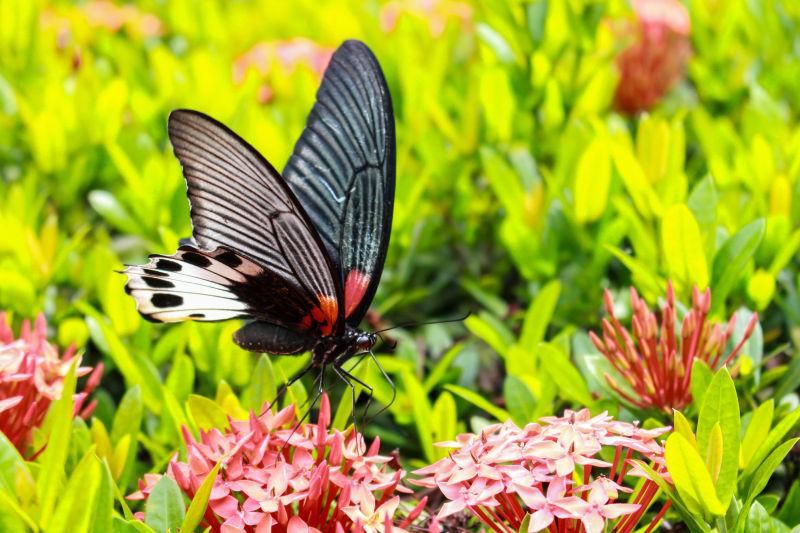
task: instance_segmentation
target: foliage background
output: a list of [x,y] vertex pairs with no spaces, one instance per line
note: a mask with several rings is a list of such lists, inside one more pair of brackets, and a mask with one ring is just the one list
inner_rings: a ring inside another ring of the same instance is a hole
[[[383,280],[368,321],[373,327],[473,314],[466,322],[396,330],[397,351],[379,358],[398,384],[398,399],[367,427],[412,464],[441,456],[430,444],[510,413],[515,420],[528,420],[574,403],[618,409],[597,399],[603,384],[584,331],[598,327],[603,287],[610,289],[623,316],[630,284],[654,304],[672,278],[679,299],[688,303],[692,285],[712,287],[714,316],[724,318],[743,306],[760,312],[762,327],[741,366],[740,394],[754,403],[769,396],[787,409],[798,404],[800,360],[793,356],[800,323],[797,251],[800,246],[799,4],[792,1],[689,1],[692,53],[685,78],[649,113],[632,117],[614,111],[613,96],[620,77],[615,58],[636,37],[623,29],[634,17],[624,0],[376,2],[143,1],[132,4],[0,0],[0,306],[19,319],[45,312],[58,344],[84,347],[86,361],[107,363],[95,417],[110,429],[126,398],[141,411],[142,425],[120,483],[123,493],[146,471],[160,467],[179,446],[179,424],[200,424],[200,394],[235,412],[259,405],[302,360],[256,358],[229,342],[237,323],[155,326],[140,319],[116,269],[155,253],[171,253],[190,229],[185,187],[166,137],[166,117],[171,108],[199,108],[235,129],[280,169],[302,128],[318,84],[320,56],[347,38],[363,39],[381,60],[393,97],[397,123],[398,171],[393,234]],[[358,371],[375,386],[376,404],[388,404],[392,392],[373,367],[364,363]],[[296,62],[271,58],[260,65],[254,50],[298,55]],[[347,396],[334,419],[343,427],[349,417]]]

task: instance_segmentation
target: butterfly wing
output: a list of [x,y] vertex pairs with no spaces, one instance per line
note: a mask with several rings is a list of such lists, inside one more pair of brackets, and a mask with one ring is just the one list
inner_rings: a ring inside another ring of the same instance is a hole
[[367,310],[379,283],[390,236],[395,184],[395,130],[391,99],[381,68],[372,52],[362,42],[350,40],[342,44],[333,55],[324,77],[305,128],[284,170],[284,176],[318,231],[332,261],[339,268],[344,294],[344,312],[347,322],[354,326],[360,322]]
[[[288,327],[317,330],[321,335],[339,335],[344,329],[340,280],[333,272],[332,264],[313,224],[278,172],[251,146],[222,124],[198,111],[178,110],[170,114],[168,130],[175,154],[182,166],[187,185],[193,229],[193,242],[197,247],[182,247],[175,256],[156,258],[156,266],[159,260],[171,260],[186,270],[186,253],[202,264],[190,265],[205,271],[199,277],[219,275],[220,266],[213,253],[230,253],[242,264],[238,268],[259,269],[254,274],[239,280],[231,291],[244,308],[226,310]],[[179,306],[168,306],[173,314],[150,313],[151,318],[177,320],[196,319]],[[205,293],[206,300],[192,300],[192,306],[204,303],[211,309],[219,300],[210,301]],[[293,312],[287,311],[287,300],[295,307]],[[150,307],[140,305],[144,315]]]

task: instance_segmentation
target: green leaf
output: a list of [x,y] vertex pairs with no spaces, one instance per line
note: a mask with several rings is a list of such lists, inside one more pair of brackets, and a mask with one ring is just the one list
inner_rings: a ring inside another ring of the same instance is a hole
[[538,346],[539,343],[544,340],[547,327],[553,315],[560,294],[561,286],[559,280],[553,280],[544,286],[540,291],[526,312],[518,344],[531,350]]
[[692,213],[685,204],[677,204],[670,207],[665,213],[662,219],[662,248],[670,277],[680,285],[684,291],[695,285],[702,289],[708,286],[708,269],[705,258],[705,253],[698,225]]
[[740,469],[745,469],[753,458],[757,449],[768,434],[771,427],[774,407],[774,403],[771,398],[758,407],[753,413],[748,424],[743,438],[741,443],[739,465]]
[[148,408],[156,414],[160,414],[163,401],[162,387],[157,370],[153,366],[151,362],[131,352],[108,324],[102,314],[89,305],[83,302],[78,302],[74,305],[86,316],[86,322],[93,340],[112,360],[124,377],[128,386],[138,385],[142,386],[143,399]]
[[530,513],[526,513],[526,514],[522,521],[518,530],[518,533],[528,533],[529,529],[530,519],[531,521],[531,515]]
[[435,386],[439,384],[446,374],[451,369],[454,359],[462,352],[464,345],[461,343],[457,343],[448,350],[436,363],[432,370],[428,373],[423,382],[423,387],[426,392],[430,392]]
[[703,401],[697,427],[697,442],[701,454],[708,457],[712,431],[715,425],[719,424],[722,440],[722,457],[719,476],[715,481],[716,493],[721,503],[727,508],[733,496],[735,490],[738,470],[740,435],[740,420],[738,399],[734,383],[724,366],[714,376]]
[[694,405],[702,406],[706,392],[713,378],[713,373],[707,363],[699,359],[695,359],[693,363],[692,369],[691,382],[690,384]]
[[228,428],[228,416],[224,409],[214,401],[199,395],[191,394],[186,402],[187,410],[190,415],[199,429],[207,430],[212,428],[223,429]]
[[581,374],[565,354],[550,344],[540,344],[540,362],[543,370],[545,370],[553,381],[557,384],[562,397],[572,400],[583,406],[588,406],[593,405],[594,401]]
[[712,286],[713,301],[715,309],[724,304],[728,295],[736,282],[745,270],[748,262],[755,252],[762,240],[765,232],[765,224],[764,219],[758,219],[745,226],[723,244],[714,257],[713,265]]
[[698,447],[694,433],[689,422],[681,412],[674,410],[674,431],[684,436],[690,444],[692,444],[697,449]]
[[446,391],[441,393],[434,403],[432,411],[432,424],[431,429],[433,441],[438,442],[452,439],[456,432],[458,420],[456,403],[452,395]]
[[209,497],[220,468],[220,463],[217,463],[211,471],[206,476],[204,480],[191,502],[182,523],[181,528],[181,532],[188,532],[195,531],[202,520],[208,504]]
[[52,404],[46,418],[53,418],[52,430],[47,441],[47,445],[40,459],[41,468],[37,482],[37,491],[40,513],[40,522],[43,529],[47,528],[53,516],[53,511],[62,492],[62,481],[65,475],[65,467],[72,429],[73,407],[73,397],[76,386],[76,371],[77,359],[73,359],[68,372],[64,379],[61,397]]
[[501,422],[505,422],[511,418],[510,414],[505,410],[495,405],[476,392],[466,388],[451,384],[447,384],[443,387],[449,391],[477,407],[487,412]]
[[264,403],[273,401],[277,395],[273,369],[270,360],[265,354],[259,356],[253,375],[251,383],[251,395],[250,408],[256,411],[260,411]]
[[723,456],[723,439],[721,429],[719,422],[716,422],[713,427],[710,434],[706,456],[706,465],[713,481],[717,482],[719,477]]
[[579,159],[575,173],[574,196],[574,206],[575,218],[578,223],[585,223],[594,221],[600,218],[606,209],[611,181],[611,156],[607,140],[603,137],[596,137],[589,144]]
[[[755,386],[759,387],[763,355],[763,334],[761,324],[757,321],[749,337],[740,350],[736,358],[748,357],[750,365],[753,369],[753,378]],[[728,343],[728,350],[732,350],[742,339],[746,329],[754,313],[746,308],[741,308],[735,313],[734,330]],[[747,365],[743,365],[739,368],[743,368]]]
[[501,357],[505,357],[509,348],[514,342],[514,337],[504,324],[494,317],[486,313],[481,313],[478,315],[472,315],[464,320],[464,325],[474,334],[494,349]]
[[715,516],[724,516],[726,508],[718,499],[712,480],[702,458],[698,452],[681,434],[673,433],[667,440],[665,448],[665,455],[667,468],[678,492],[689,509],[699,510],[700,507],[706,512]]
[[185,506],[182,492],[174,480],[168,476],[163,475],[153,488],[145,504],[145,523],[158,533],[166,533],[170,530],[174,531],[182,522],[185,516]]
[[699,181],[693,189],[687,201],[687,205],[692,212],[700,227],[703,234],[707,231],[711,232],[714,227],[716,216],[717,196],[713,180],[710,175]]
[[428,422],[431,418],[432,414],[432,410],[427,395],[419,381],[411,372],[406,371],[401,374],[406,393],[411,404],[412,410],[420,444],[427,460],[431,462],[439,459],[433,446],[433,437]]
[[[102,470],[94,454],[94,449],[90,449],[84,456],[78,465],[61,493],[55,510],[47,528],[47,532],[62,533],[77,531],[92,531],[94,514],[86,510],[100,510],[95,508],[97,495],[102,482]],[[106,502],[110,517],[111,499]]]
[[747,490],[746,504],[753,501],[763,490],[766,486],[770,478],[778,467],[779,467],[783,460],[800,438],[793,438],[784,442],[773,450],[754,473],[751,480],[746,484]]
[[800,480],[795,480],[792,484],[783,502],[783,504],[777,516],[784,523],[793,525],[800,524]]
[[766,458],[778,445],[800,419],[800,406],[788,414],[784,416],[768,434],[755,451],[743,472],[742,477],[749,478]]
[[136,385],[127,390],[120,403],[113,420],[110,438],[114,446],[127,437],[129,444],[121,474],[118,479],[118,484],[121,490],[125,490],[133,480],[135,473],[136,456],[138,452],[138,436],[142,421],[144,407],[140,387]]
[[[15,495],[9,493],[4,489],[0,489],[0,525],[4,526],[14,524],[10,527],[20,527],[20,521],[27,525],[31,531],[38,532],[39,528],[33,520],[20,505]],[[26,531],[23,526],[20,531]]]
[[510,374],[505,377],[503,388],[503,395],[507,407],[513,421],[519,426],[523,426],[531,421],[536,409],[536,399],[526,383],[514,375]]
[[751,506],[747,516],[745,530],[748,533],[774,533],[769,515],[763,506],[759,502],[754,502]]
[[22,475],[30,479],[31,475],[24,460],[15,447],[1,431],[0,434],[0,488],[5,490],[12,494],[16,491],[16,485],[18,477]]

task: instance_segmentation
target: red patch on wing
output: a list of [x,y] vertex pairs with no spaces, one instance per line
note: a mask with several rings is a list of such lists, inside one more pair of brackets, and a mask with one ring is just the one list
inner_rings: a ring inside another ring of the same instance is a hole
[[371,279],[369,275],[357,270],[351,270],[348,274],[345,283],[344,291],[345,311],[345,317],[349,317],[355,310],[363,298],[368,287]]
[[320,305],[313,308],[301,321],[301,325],[310,330],[314,324],[318,324],[320,333],[325,336],[330,335],[338,318],[338,304],[335,298],[327,296],[319,296]]

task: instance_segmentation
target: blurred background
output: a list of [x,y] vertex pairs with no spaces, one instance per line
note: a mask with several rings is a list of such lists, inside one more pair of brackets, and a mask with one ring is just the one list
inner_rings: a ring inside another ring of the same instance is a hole
[[[584,332],[599,326],[603,288],[609,288],[621,317],[627,316],[627,289],[632,285],[653,305],[672,279],[679,300],[689,303],[692,285],[713,290],[712,316],[725,318],[741,307],[760,312],[764,335],[744,371],[761,391],[762,344],[782,354],[769,382],[796,404],[800,365],[790,357],[800,322],[797,251],[800,246],[800,31],[800,3],[793,1],[562,0],[472,2],[464,0],[320,1],[217,1],[65,2],[0,0],[0,309],[11,312],[15,322],[44,312],[56,343],[83,348],[87,362],[106,362],[96,415],[109,424],[124,389],[139,386],[146,409],[143,445],[155,459],[164,457],[176,440],[172,408],[196,392],[244,408],[258,406],[302,360],[255,357],[229,342],[237,323],[154,325],[141,320],[117,270],[152,253],[171,253],[191,231],[184,182],[166,136],[166,115],[176,107],[196,108],[228,124],[281,169],[300,133],[331,52],[346,38],[362,39],[372,48],[384,69],[393,98],[397,125],[397,187],[391,244],[381,285],[368,320],[372,328],[472,314],[466,321],[393,331],[398,348],[380,359],[398,385],[398,400],[367,428],[414,459],[438,457],[430,443],[476,425],[493,402],[506,407],[518,421],[551,412],[566,401],[581,401],[603,381],[582,356],[595,351]],[[392,392],[367,363],[359,371],[375,385],[376,404],[388,403]],[[539,358],[539,342],[549,339],[560,357]],[[440,423],[421,426],[417,419],[426,413]],[[343,406],[336,421],[344,426],[349,414]]]

